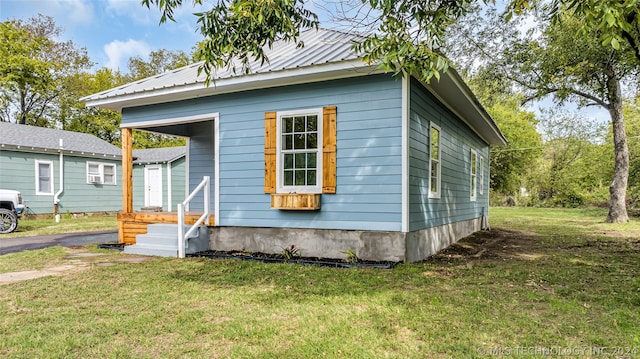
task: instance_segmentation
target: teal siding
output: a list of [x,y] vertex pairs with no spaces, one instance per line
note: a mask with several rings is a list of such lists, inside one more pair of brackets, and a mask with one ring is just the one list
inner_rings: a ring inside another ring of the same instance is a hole
[[[241,226],[400,231],[401,227],[401,182],[402,174],[401,133],[402,101],[401,82],[385,74],[363,77],[221,95],[143,107],[123,109],[123,123],[154,120],[217,112],[220,117],[220,191],[219,226]],[[264,112],[323,107],[330,105],[337,105],[337,193],[333,195],[322,195],[322,209],[318,211],[283,211],[270,209],[270,195],[264,193]],[[213,152],[212,129],[206,128],[211,122],[189,125],[189,176],[191,189],[206,174],[213,176]]]
[[[120,182],[121,170],[120,160],[97,158],[89,158],[64,155],[64,191],[60,196],[59,211],[62,215],[67,212],[94,212],[117,211],[121,209],[121,186]],[[54,194],[59,190],[59,154],[22,152],[2,150],[0,154],[0,188],[17,190],[21,192],[29,208],[29,213],[40,214],[53,213],[53,201],[54,195],[35,195],[35,160],[53,161],[53,172]],[[86,161],[103,163],[116,164],[116,185],[87,184],[86,179]]]
[[[169,164],[166,163],[156,164],[162,167],[162,183],[163,187],[162,192],[163,199],[162,208],[166,211],[177,211],[177,204],[182,202],[185,198],[186,159],[183,157]],[[133,202],[134,210],[138,210],[145,206],[144,179],[144,169],[148,164],[133,164]],[[171,183],[172,199],[171,208],[169,208],[169,183],[168,176],[171,175]],[[169,175],[168,166],[171,166],[171,173]]]
[[145,164],[133,164],[132,175],[132,187],[133,203],[133,207],[134,211],[144,207],[144,170]]
[[[413,231],[474,218],[488,213],[488,204],[489,146],[485,143],[463,122],[439,103],[419,82],[412,79],[410,98],[410,137],[409,147],[410,175],[410,231]],[[429,130],[431,121],[441,128],[441,195],[440,199],[428,198],[429,184]],[[477,150],[478,157],[483,157],[484,187],[482,196],[478,190],[476,202],[470,200],[470,157],[471,149]]]

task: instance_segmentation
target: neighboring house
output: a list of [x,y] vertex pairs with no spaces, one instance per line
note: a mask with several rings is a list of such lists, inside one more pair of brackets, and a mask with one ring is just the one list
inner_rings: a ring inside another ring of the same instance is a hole
[[27,214],[54,214],[54,203],[58,205],[59,214],[81,212],[109,212],[121,210],[122,204],[122,189],[120,181],[121,167],[121,149],[92,135],[88,134],[54,129],[0,122],[0,188],[17,190],[21,192],[28,207]]
[[[209,224],[211,249],[278,252],[294,243],[305,256],[345,257],[344,251],[354,251],[361,259],[418,261],[460,239],[487,226],[489,183],[489,145],[504,145],[506,141],[496,125],[457,73],[451,69],[428,85],[412,74],[396,78],[363,61],[352,49],[352,41],[360,39],[357,35],[322,29],[302,32],[300,39],[305,46],[298,49],[295,44],[276,43],[267,53],[270,63],[252,62],[249,75],[220,68],[209,88],[204,85],[205,79],[195,64],[86,97],[87,105],[122,111],[123,159],[130,158],[130,130],[139,129],[188,137],[186,165],[189,191],[193,190],[205,176],[210,176],[211,204],[215,219]],[[121,241],[129,241],[124,223],[135,223],[137,216],[121,216]],[[191,209],[202,208],[202,196],[198,196]],[[132,206],[127,204],[124,213],[133,212]]]
[[167,211],[175,211],[177,204],[183,201],[187,191],[185,179],[186,162],[185,158],[186,152],[186,146],[174,147],[133,150],[133,186],[134,208],[156,208]]

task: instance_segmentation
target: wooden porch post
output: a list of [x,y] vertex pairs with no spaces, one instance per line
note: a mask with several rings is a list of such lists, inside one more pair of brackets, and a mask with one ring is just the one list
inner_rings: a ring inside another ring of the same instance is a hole
[[133,213],[132,182],[132,130],[129,128],[121,128],[122,142],[122,206],[122,211],[125,213]]
[[122,210],[118,217],[118,227],[119,243],[125,243],[125,224],[124,222],[127,214],[133,213],[132,179],[132,162],[133,158],[132,153],[132,130],[129,128],[121,128],[122,156]]

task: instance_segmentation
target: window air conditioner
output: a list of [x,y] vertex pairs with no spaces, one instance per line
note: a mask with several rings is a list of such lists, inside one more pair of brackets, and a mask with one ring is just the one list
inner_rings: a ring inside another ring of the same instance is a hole
[[89,175],[89,183],[97,183],[97,184],[101,183],[101,179],[100,175]]

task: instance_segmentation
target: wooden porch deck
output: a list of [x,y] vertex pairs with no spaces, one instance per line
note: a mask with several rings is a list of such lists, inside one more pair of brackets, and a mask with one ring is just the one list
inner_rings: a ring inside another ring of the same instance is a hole
[[[178,220],[178,212],[135,212],[129,213],[119,212],[117,216],[118,224],[118,233],[119,243],[131,244],[135,244],[137,235],[147,233],[147,224],[163,223],[177,224]],[[203,213],[204,212],[187,212],[185,215],[185,224],[194,224]],[[212,212],[209,218],[210,227],[214,225],[214,216]]]

